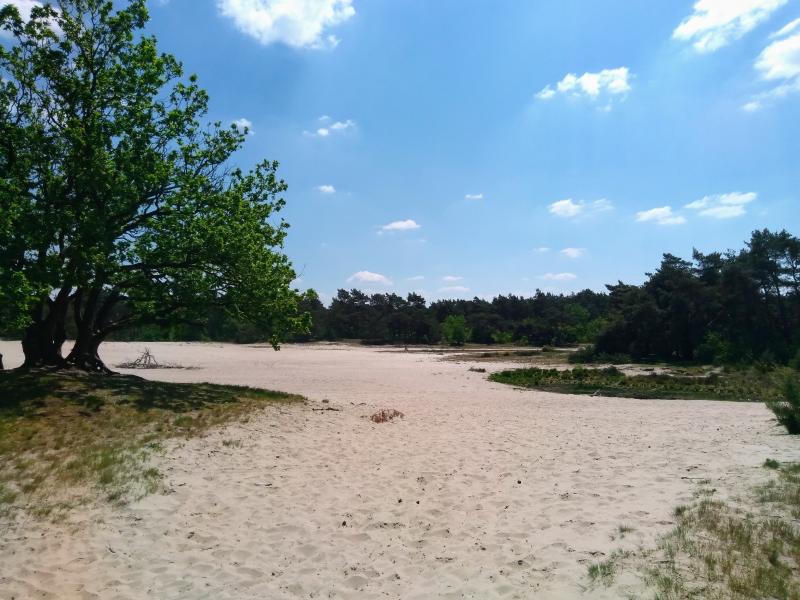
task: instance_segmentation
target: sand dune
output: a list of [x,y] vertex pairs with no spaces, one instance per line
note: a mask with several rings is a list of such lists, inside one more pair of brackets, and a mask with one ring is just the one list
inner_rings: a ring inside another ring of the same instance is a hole
[[[188,599],[403,598],[615,598],[642,590],[636,578],[625,576],[610,589],[585,590],[587,565],[616,549],[649,544],[670,526],[673,506],[691,499],[695,478],[708,478],[724,494],[764,477],[760,466],[765,458],[794,459],[797,445],[779,430],[762,404],[691,401],[647,401],[582,397],[523,391],[488,382],[485,374],[468,372],[469,363],[445,362],[435,355],[332,345],[286,346],[281,350],[233,345],[109,343],[103,346],[104,358],[112,365],[134,358],[147,345],[158,359],[199,369],[137,372],[154,379],[245,384],[305,394],[310,404],[271,408],[244,424],[233,425],[203,438],[171,444],[157,466],[165,474],[166,494],[152,495],[122,510],[100,505],[75,512],[67,523],[20,522],[3,530],[0,542],[0,598],[184,598]],[[379,408],[397,408],[406,418],[378,426],[365,418]],[[7,367],[20,361],[17,344],[1,343]],[[612,538],[621,523],[635,529],[622,540]],[[313,411],[323,399],[342,411]],[[241,447],[222,446],[227,439],[241,440]],[[503,365],[481,363],[491,371]]]

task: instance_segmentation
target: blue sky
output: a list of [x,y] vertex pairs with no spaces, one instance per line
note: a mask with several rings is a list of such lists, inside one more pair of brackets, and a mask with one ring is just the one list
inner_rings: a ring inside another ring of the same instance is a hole
[[689,257],[693,247],[706,251],[740,247],[754,228],[784,228],[800,232],[800,0],[672,0],[663,3],[632,0],[159,0],[151,3],[151,25],[163,50],[176,54],[211,94],[213,120],[250,122],[253,132],[237,160],[245,167],[263,158],[278,159],[289,188],[284,216],[292,225],[286,248],[301,277],[300,287],[314,287],[326,301],[340,286],[401,293],[417,290],[430,299],[602,288],[609,281],[640,282],[666,251]]

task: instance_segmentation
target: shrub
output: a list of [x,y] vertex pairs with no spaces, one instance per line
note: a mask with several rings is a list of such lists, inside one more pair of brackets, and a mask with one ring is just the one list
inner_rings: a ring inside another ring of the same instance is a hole
[[698,346],[695,352],[695,359],[700,362],[706,363],[725,364],[732,362],[732,357],[733,353],[730,347],[730,343],[725,341],[719,334],[713,332],[709,332]]
[[491,334],[492,342],[499,344],[511,344],[513,341],[513,335],[511,332],[503,331],[496,331]]
[[579,364],[591,362],[594,360],[596,351],[594,345],[588,345],[571,353],[568,358],[568,362],[574,364]]
[[624,376],[623,372],[618,369],[617,367],[613,366],[610,366],[600,369],[600,372],[605,375],[615,377]]
[[783,393],[783,399],[775,401],[768,402],[767,405],[774,414],[779,423],[785,427],[788,433],[793,435],[800,434],[800,388],[795,377],[787,376],[784,382]]
[[761,374],[765,374],[775,370],[777,366],[777,361],[774,356],[773,353],[767,350],[753,363],[754,368]]
[[465,317],[461,315],[449,315],[442,324],[441,328],[443,337],[450,345],[460,346],[464,345],[471,338],[471,332],[467,326]]
[[800,349],[799,349],[793,358],[788,363],[789,367],[790,367],[795,370],[800,371]]

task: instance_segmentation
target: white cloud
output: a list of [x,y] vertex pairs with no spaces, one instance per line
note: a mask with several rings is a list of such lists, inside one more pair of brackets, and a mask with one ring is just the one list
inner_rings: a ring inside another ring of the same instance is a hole
[[560,273],[547,273],[539,277],[542,279],[552,281],[562,281],[560,282],[571,281],[577,279],[577,275],[567,272]]
[[[569,73],[560,81],[556,83],[555,87],[548,85],[535,95],[538,100],[550,100],[558,94],[563,94],[578,97],[596,99],[602,95],[612,97],[626,94],[631,88],[629,80],[630,74],[628,67],[622,67],[614,69],[604,69],[595,73],[587,72],[580,76]],[[610,109],[610,104],[603,108]]]
[[580,214],[583,210],[580,204],[576,203],[571,199],[566,199],[557,201],[549,205],[549,212],[559,217],[568,218],[574,217]]
[[343,121],[338,121],[328,124],[331,118],[324,114],[318,120],[326,124],[325,125],[316,129],[315,131],[304,131],[303,134],[307,137],[328,137],[334,133],[340,133],[355,128],[356,124],[354,120],[350,119]]
[[779,30],[773,33],[769,37],[770,39],[774,39],[783,37],[787,35],[800,27],[800,17],[790,22]]
[[747,112],[756,112],[774,101],[796,93],[800,92],[800,31],[796,31],[800,25],[800,19],[795,19],[769,37],[774,40],[761,53],[755,63],[755,68],[758,72],[761,80],[769,83],[773,86],[755,95],[741,107]]
[[232,122],[239,129],[243,131],[246,130],[248,134],[252,135],[254,134],[252,122],[248,119],[243,117]]
[[[756,112],[775,101],[800,92],[800,74],[797,74],[800,69],[800,32],[792,37],[770,44],[760,55],[755,68],[762,70],[762,79],[767,81],[778,82],[775,86],[757,94],[741,106],[745,112]],[[781,74],[787,75],[781,79]]]
[[392,285],[392,281],[384,275],[364,270],[357,272],[350,276],[347,280],[348,284],[353,282],[362,283],[387,285]]
[[355,122],[349,119],[343,122],[337,121],[330,125],[330,129],[334,131],[342,131],[351,128],[355,126]]
[[425,279],[426,278],[422,275],[416,275],[418,276],[414,276],[407,278],[407,281],[420,281]]
[[786,4],[788,0],[697,0],[693,7],[693,13],[681,22],[672,34],[675,39],[692,42],[696,51],[703,53],[712,52],[742,37],[762,22],[769,18],[774,11]]
[[549,212],[556,216],[564,218],[573,218],[578,216],[611,210],[613,206],[609,200],[601,199],[590,202],[586,202],[582,200],[576,202],[571,199],[564,199],[553,203],[548,206]]
[[733,192],[725,194],[709,195],[688,204],[685,207],[689,209],[698,211],[698,215],[721,219],[733,218],[746,214],[746,205],[757,199],[757,193],[753,192]]
[[541,246],[543,247],[538,247],[534,249],[535,252],[542,253],[546,253],[550,251],[551,249],[552,248]]
[[332,34],[326,34],[327,29],[343,23],[355,15],[353,0],[216,0],[221,15],[231,18],[238,29],[265,45],[279,42],[296,48],[335,48],[340,40]]
[[332,185],[327,184],[323,185],[317,186],[317,189],[320,193],[325,194],[332,194],[336,193],[336,188]]
[[606,199],[598,199],[598,200],[591,202],[586,205],[587,209],[587,212],[602,212],[612,210],[613,206],[611,202]]
[[763,50],[755,64],[755,68],[759,71],[762,78],[769,81],[782,80],[792,80],[800,77],[800,33],[774,41]]
[[744,215],[747,212],[743,206],[715,206],[704,210],[699,213],[700,215],[720,219],[725,219],[732,218]]
[[678,225],[686,223],[685,217],[675,214],[670,206],[665,206],[663,207],[655,208],[648,210],[638,212],[635,219],[639,222],[654,222],[660,225]]
[[700,199],[687,204],[685,208],[698,209],[702,209],[714,205],[743,205],[751,203],[757,199],[757,192],[732,192],[730,193],[706,196]]
[[564,248],[559,253],[568,258],[575,259],[579,258],[585,255],[585,248],[575,248],[569,247],[571,248]]
[[548,84],[548,85],[535,95],[539,100],[548,100],[552,98],[556,95],[556,91]]
[[465,197],[466,200],[482,200],[483,198],[483,194],[481,193],[477,193],[479,194],[466,194]]
[[455,282],[463,280],[463,276],[458,276],[448,275],[441,278],[445,282]]
[[403,231],[419,229],[421,226],[412,219],[406,219],[392,222],[385,225],[381,227],[381,231]]
[[470,288],[463,286],[445,286],[438,289],[438,292],[443,293],[465,293],[470,291]]
[[763,106],[762,102],[757,100],[753,100],[746,103],[742,106],[742,110],[749,112],[756,112],[760,110]]

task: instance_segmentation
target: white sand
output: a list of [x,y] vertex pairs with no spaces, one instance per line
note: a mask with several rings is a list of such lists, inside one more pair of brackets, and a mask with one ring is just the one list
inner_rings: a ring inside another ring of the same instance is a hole
[[[782,434],[763,405],[699,401],[648,401],[580,397],[518,390],[486,381],[485,374],[469,372],[467,363],[443,362],[435,355],[327,345],[287,346],[282,350],[214,344],[105,343],[102,356],[112,365],[134,358],[148,345],[157,359],[201,368],[194,370],[137,371],[146,378],[245,384],[305,394],[310,404],[268,409],[256,418],[170,448],[159,464],[170,493],[150,496],[123,510],[101,505],[76,511],[70,524],[24,522],[3,531],[0,543],[0,598],[179,598],[183,599],[378,598],[615,598],[642,590],[635,576],[625,576],[611,589],[585,590],[587,565],[616,549],[649,545],[670,526],[673,507],[691,500],[696,478],[709,478],[720,491],[734,491],[765,477],[761,465],[767,457],[797,460],[798,442]],[[379,426],[362,417],[384,406],[405,412],[404,421]],[[18,344],[0,343],[8,368],[20,362]],[[635,528],[624,540],[611,540],[621,523]],[[317,412],[323,398],[342,411]],[[222,446],[226,439],[242,440],[241,448]],[[502,365],[482,363],[491,371]]]

